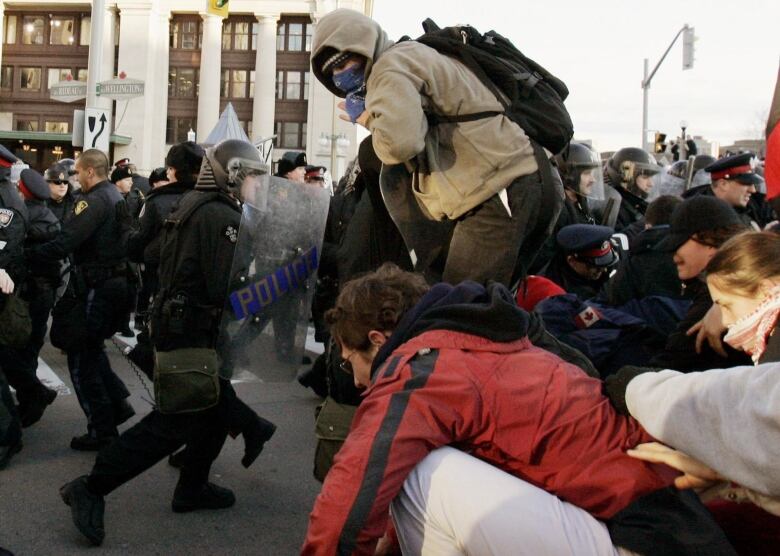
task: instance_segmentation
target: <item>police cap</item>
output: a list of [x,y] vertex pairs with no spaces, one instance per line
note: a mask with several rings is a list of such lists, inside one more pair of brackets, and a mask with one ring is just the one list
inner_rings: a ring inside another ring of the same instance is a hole
[[2,145],[0,145],[0,167],[9,168],[16,162],[19,160],[18,158],[5,147]]
[[731,180],[747,186],[760,184],[760,178],[754,171],[753,160],[755,156],[751,153],[744,153],[727,157],[719,160],[706,167],[705,171],[710,173],[713,183],[719,179]]
[[614,232],[611,227],[586,224],[573,224],[562,228],[557,235],[557,243],[563,251],[593,266],[605,267],[611,265],[616,261],[618,256],[612,247],[610,239]]
[[36,171],[28,168],[21,171],[19,182],[19,187],[25,198],[35,198],[39,200],[46,200],[50,199],[50,189],[44,178]]
[[307,166],[306,152],[288,151],[279,160],[277,168],[277,176],[282,177],[299,167],[303,167]]

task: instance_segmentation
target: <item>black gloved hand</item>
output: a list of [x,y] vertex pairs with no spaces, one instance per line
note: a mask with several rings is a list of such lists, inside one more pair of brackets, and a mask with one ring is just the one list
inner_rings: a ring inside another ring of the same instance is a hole
[[648,372],[657,372],[663,369],[652,367],[644,367],[627,365],[620,368],[618,372],[607,377],[604,382],[603,388],[603,392],[609,399],[616,411],[622,415],[630,415],[625,401],[627,387],[630,381],[638,375]]

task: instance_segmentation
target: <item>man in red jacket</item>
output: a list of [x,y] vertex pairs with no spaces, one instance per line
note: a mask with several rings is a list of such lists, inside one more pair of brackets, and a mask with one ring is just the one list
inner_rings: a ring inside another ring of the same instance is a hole
[[531,345],[527,337],[529,315],[516,306],[509,291],[498,283],[485,288],[471,281],[455,286],[439,284],[428,290],[422,278],[387,264],[375,272],[347,284],[326,317],[344,358],[342,366],[366,392],[346,441],[337,456],[311,514],[303,554],[373,554],[378,539],[386,533],[389,507],[410,473],[430,452],[449,444],[581,508],[607,523],[612,542],[629,550],[684,553],[733,554],[733,550],[694,495],[682,494],[670,486],[674,476],[668,468],[631,459],[624,451],[651,438],[635,420],[618,415],[601,392],[602,383],[554,355]]

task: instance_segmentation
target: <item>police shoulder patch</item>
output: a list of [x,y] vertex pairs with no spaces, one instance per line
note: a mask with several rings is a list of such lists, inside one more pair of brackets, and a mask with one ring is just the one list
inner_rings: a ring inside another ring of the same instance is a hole
[[82,212],[87,208],[88,208],[88,203],[84,200],[80,200],[76,205],[74,211],[75,215],[79,215]]
[[238,238],[238,231],[233,225],[228,225],[225,229],[224,234],[228,239],[232,243],[236,243]]
[[13,220],[14,214],[13,210],[5,208],[0,208],[0,228],[4,228],[8,226]]

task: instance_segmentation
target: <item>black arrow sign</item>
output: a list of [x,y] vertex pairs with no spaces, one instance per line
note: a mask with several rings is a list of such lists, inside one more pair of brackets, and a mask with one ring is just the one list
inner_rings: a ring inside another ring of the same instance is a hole
[[[95,148],[98,139],[103,132],[107,121],[105,114],[101,114],[100,120],[101,126],[100,130],[94,135],[92,142],[92,148]],[[94,118],[90,117],[90,131],[94,130]]]
[[95,127],[96,119],[94,116],[89,116],[88,119],[88,127],[91,134],[93,132]]

